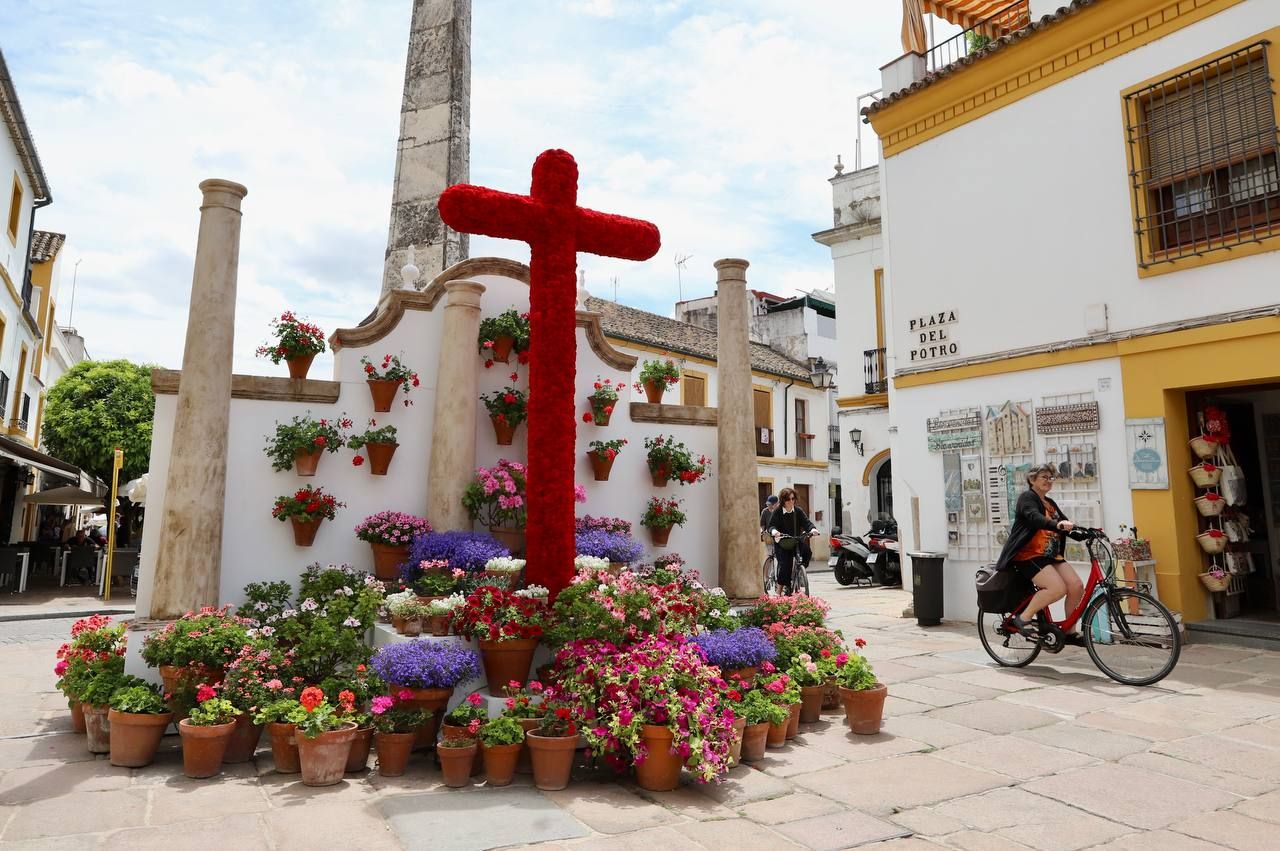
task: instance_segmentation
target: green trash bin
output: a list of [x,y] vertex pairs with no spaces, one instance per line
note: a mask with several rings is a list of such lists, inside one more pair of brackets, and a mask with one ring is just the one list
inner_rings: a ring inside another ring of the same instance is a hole
[[935,626],[941,624],[944,608],[943,565],[947,553],[925,552],[911,552],[907,554],[912,559],[912,578],[913,604],[918,626]]

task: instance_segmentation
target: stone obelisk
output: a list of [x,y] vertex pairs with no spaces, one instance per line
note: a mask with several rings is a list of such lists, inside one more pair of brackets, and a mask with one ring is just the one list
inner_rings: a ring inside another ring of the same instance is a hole
[[382,285],[382,295],[399,286],[409,247],[416,246],[416,265],[421,269],[420,284],[427,284],[444,269],[468,257],[468,237],[443,225],[436,204],[445,187],[469,180],[470,69],[471,0],[414,0],[407,57],[391,214]]
[[759,569],[757,467],[752,429],[753,417],[752,383],[745,270],[749,262],[739,259],[720,259],[714,264],[718,274],[717,287],[718,319],[717,346],[718,412],[719,581],[729,597],[738,599],[755,598],[763,592],[762,574]]

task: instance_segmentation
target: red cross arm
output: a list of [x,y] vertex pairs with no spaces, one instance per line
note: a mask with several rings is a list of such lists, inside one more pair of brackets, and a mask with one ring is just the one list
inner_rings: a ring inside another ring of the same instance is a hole
[[647,221],[580,208],[578,212],[576,250],[582,252],[637,261],[647,260],[656,254],[661,244],[659,229]]
[[544,217],[544,206],[531,197],[502,192],[467,184],[458,184],[447,188],[439,199],[438,206],[442,220],[455,231],[516,240],[531,243],[539,237]]

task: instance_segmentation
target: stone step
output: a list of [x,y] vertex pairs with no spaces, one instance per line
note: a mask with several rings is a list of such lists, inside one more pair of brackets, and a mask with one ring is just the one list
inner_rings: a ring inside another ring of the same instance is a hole
[[1205,620],[1186,624],[1188,643],[1232,645],[1259,649],[1280,651],[1280,622],[1243,619],[1225,619]]

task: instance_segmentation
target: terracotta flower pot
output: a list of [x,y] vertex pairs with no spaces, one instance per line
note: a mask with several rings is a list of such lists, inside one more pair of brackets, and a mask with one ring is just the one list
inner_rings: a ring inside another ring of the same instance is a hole
[[526,542],[526,536],[525,527],[515,527],[489,526],[489,533],[511,552],[513,556],[518,556],[524,553]]
[[884,703],[888,688],[883,684],[878,684],[871,689],[855,690],[840,687],[839,691],[846,715],[848,726],[853,733],[861,735],[873,735],[878,733],[882,724]]
[[142,767],[152,763],[165,730],[173,717],[172,711],[159,714],[118,712],[112,708],[108,713],[108,722],[110,726],[110,764],[123,767]]
[[799,712],[799,723],[814,723],[820,720],[825,688],[822,684],[815,686],[805,686],[801,687],[802,700]]
[[519,743],[507,745],[482,745],[484,769],[488,785],[493,786],[507,786],[512,782],[515,772],[518,759],[523,745]]
[[747,685],[752,684],[758,672],[758,666],[745,666],[726,670],[722,672],[723,679],[730,683],[740,682]]
[[376,543],[370,543],[374,561],[374,574],[376,579],[385,580],[398,578],[400,566],[408,559],[409,545],[391,545]]
[[223,759],[224,764],[237,764],[246,762],[254,758],[263,730],[262,725],[254,724],[249,714],[245,712],[238,716],[235,723],[235,728],[229,741]]
[[666,387],[665,382],[643,381],[643,388],[648,402],[654,404],[661,404]]
[[73,728],[73,732],[81,734],[86,733],[86,724],[81,705],[78,701],[70,700],[69,706]]
[[787,729],[785,737],[788,741],[798,736],[799,732],[800,715],[802,706],[802,703],[796,703],[788,706],[789,714]]
[[490,419],[494,430],[496,443],[501,446],[507,446],[512,445],[515,433],[519,425],[514,425],[504,420],[500,422],[496,415],[491,415]]
[[356,724],[349,722],[340,729],[324,732],[311,739],[300,732],[295,734],[299,755],[302,781],[304,785],[317,787],[334,785],[342,780],[356,733]]
[[371,726],[356,729],[354,738],[351,744],[345,768],[346,773],[362,772],[368,768],[368,759],[371,749],[374,731]]
[[509,363],[509,355],[513,348],[515,340],[512,336],[500,336],[495,338],[493,347],[489,351],[490,355],[495,362],[505,363]]
[[273,722],[265,725],[267,733],[270,739],[276,773],[289,774],[300,772],[299,754],[295,738],[296,729],[294,724]]
[[730,746],[730,752],[729,767],[737,765],[741,760],[741,753],[746,723],[746,719],[742,717],[737,717],[732,725],[734,730],[732,742]]
[[666,462],[650,467],[651,479],[654,487],[665,487],[671,479],[671,472],[670,465]]
[[654,526],[648,527],[652,542],[655,547],[667,547],[672,530],[673,526],[664,526],[660,527]]
[[606,412],[605,407],[612,408],[618,404],[617,401],[610,403],[600,401],[588,396],[588,400],[591,410],[593,424],[599,426],[606,426],[609,424],[613,410]]
[[526,742],[530,751],[534,784],[536,788],[546,791],[562,790],[567,787],[574,761],[578,739],[577,735],[558,737],[542,736],[532,732],[526,732]]
[[405,701],[406,705],[416,709],[431,712],[430,720],[418,730],[415,741],[415,748],[434,747],[437,732],[444,713],[454,690],[453,688],[423,689],[405,687],[397,684],[391,684],[390,693],[395,694],[405,688],[413,694]]
[[322,447],[310,450],[298,449],[294,451],[294,468],[297,475],[301,477],[312,477],[316,475],[319,463],[326,451]]
[[182,740],[184,774],[191,779],[201,779],[211,777],[220,773],[226,749],[235,727],[234,721],[219,725],[200,726],[192,725],[189,719],[185,719],[179,723],[179,730]]
[[421,618],[413,618],[404,620],[403,634],[410,636],[418,636],[422,634],[423,622]]
[[510,681],[518,681],[523,685],[528,679],[533,656],[539,643],[538,639],[516,639],[503,641],[480,641],[479,645],[486,679],[491,689],[500,692]]
[[587,453],[592,467],[595,481],[608,481],[611,470],[616,457],[612,458],[596,450],[592,450]]
[[522,744],[516,767],[516,773],[523,774],[531,774],[532,770],[531,752],[529,748],[527,738],[530,733],[536,730],[540,722],[538,718],[523,718],[518,720],[525,732],[526,736],[526,740]]
[[85,717],[88,751],[95,754],[110,753],[110,726],[108,716],[109,706],[92,706],[82,704],[82,711]]
[[629,567],[629,563],[623,562],[614,562],[610,561],[608,568],[609,575],[618,576]]
[[838,686],[834,680],[828,680],[824,685],[822,708],[824,710],[841,708],[841,703]]
[[429,619],[431,634],[437,637],[449,636],[451,615],[432,615]]
[[310,368],[315,357],[315,354],[308,354],[285,359],[289,372],[290,378],[299,380],[306,379]]
[[370,474],[378,476],[387,476],[389,465],[395,452],[398,447],[399,443],[366,443],[364,447],[368,456]]
[[452,788],[461,788],[469,785],[476,754],[478,749],[476,745],[463,748],[455,747],[442,747],[437,749],[438,756],[445,785]]
[[776,748],[781,747],[785,744],[787,731],[789,726],[789,714],[787,719],[779,724],[769,723],[766,743],[768,748]]
[[389,379],[368,379],[367,383],[373,400],[374,412],[389,413],[397,392],[400,388],[401,382]]
[[172,693],[182,688],[185,683],[197,684],[206,683],[212,686],[216,686],[221,683],[225,675],[225,668],[219,667],[212,667],[201,664],[192,664],[184,666],[159,665],[159,671],[165,692]]
[[407,623],[405,618],[393,615],[391,621],[393,627],[398,634],[403,634]]
[[643,725],[641,731],[641,739],[645,746],[647,753],[646,759],[635,764],[636,783],[643,789],[650,791],[670,791],[678,787],[680,774],[684,761],[678,754],[671,753],[673,734],[667,726]]
[[745,726],[741,748],[741,758],[743,762],[754,762],[763,759],[765,755],[767,738],[771,726],[766,721],[755,725]]
[[290,517],[290,522],[292,526],[295,544],[299,547],[310,547],[314,542],[319,526],[324,518],[320,517],[310,521],[301,521],[297,518]]
[[378,763],[378,771],[381,776],[402,776],[405,772],[414,743],[416,733],[389,733],[377,732],[374,736],[374,743],[376,748]]

